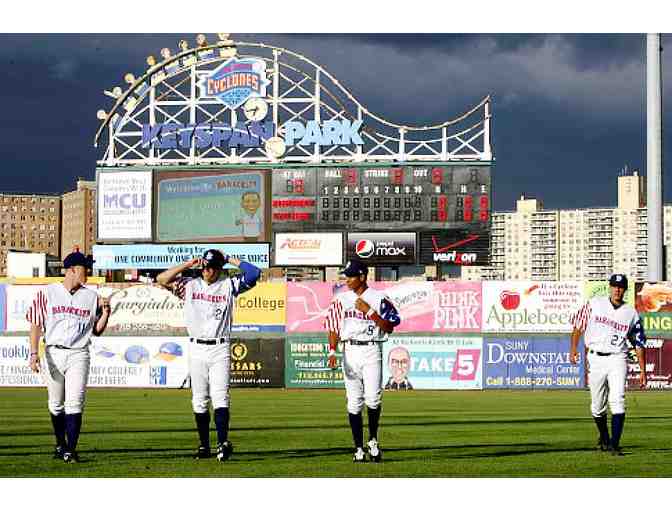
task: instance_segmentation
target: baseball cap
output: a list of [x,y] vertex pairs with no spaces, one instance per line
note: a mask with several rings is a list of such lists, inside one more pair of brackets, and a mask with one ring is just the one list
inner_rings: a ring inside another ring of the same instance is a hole
[[226,262],[224,256],[221,251],[214,249],[207,249],[204,253],[202,258],[204,262],[204,267],[210,267],[216,269],[222,269]]
[[612,286],[621,288],[626,289],[628,288],[628,282],[627,277],[623,274],[613,274],[609,280],[609,285]]
[[78,251],[74,251],[65,257],[63,262],[63,266],[65,269],[76,266],[82,266],[88,269],[92,269],[94,261],[91,255],[85,255]]
[[348,261],[342,272],[340,273],[348,277],[364,275],[368,275],[368,268],[365,264],[358,260],[355,259]]

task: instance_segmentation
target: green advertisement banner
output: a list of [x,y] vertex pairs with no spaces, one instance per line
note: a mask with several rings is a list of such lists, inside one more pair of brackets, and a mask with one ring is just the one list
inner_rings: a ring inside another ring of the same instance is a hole
[[329,368],[327,364],[328,343],[325,336],[317,338],[287,338],[285,345],[285,388],[344,388],[342,368],[342,349],[340,345],[337,353],[338,367],[334,369]]

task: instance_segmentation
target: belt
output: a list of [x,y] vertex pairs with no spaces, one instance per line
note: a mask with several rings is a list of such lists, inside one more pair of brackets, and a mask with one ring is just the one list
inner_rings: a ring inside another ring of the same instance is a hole
[[215,345],[224,343],[229,340],[225,337],[221,337],[223,338],[210,339],[194,338],[190,338],[190,342],[194,342],[198,344],[207,345]]
[[50,345],[46,345],[46,347],[53,347],[58,349],[62,349],[69,350],[73,349],[72,347],[68,347],[60,345],[52,344],[48,344]]
[[591,350],[589,350],[590,355],[591,354],[595,354],[599,356],[609,356],[617,353],[611,353],[599,352]]
[[372,341],[362,341],[348,340],[346,342],[352,345],[372,345],[377,344],[380,342]]

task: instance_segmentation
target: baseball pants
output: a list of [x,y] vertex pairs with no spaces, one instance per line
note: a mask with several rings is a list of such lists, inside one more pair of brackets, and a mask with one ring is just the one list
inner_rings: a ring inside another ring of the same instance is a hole
[[61,349],[54,346],[47,346],[41,362],[41,370],[48,393],[48,407],[50,412],[55,415],[65,412],[67,414],[75,414],[83,412],[90,365],[90,354],[88,348],[80,349]]
[[192,395],[192,405],[194,413],[203,413],[209,410],[209,402],[212,401],[213,408],[229,407],[230,397],[229,393],[230,379],[230,366],[231,362],[230,351],[230,341],[215,345],[190,344],[189,359],[189,370],[191,379]]
[[344,347],[343,364],[344,381],[346,390],[347,406],[349,414],[357,414],[362,411],[364,404],[371,409],[375,409],[379,407],[382,401],[382,346],[380,342],[369,345],[354,345],[346,342]]
[[606,413],[608,404],[612,414],[620,414],[625,412],[625,394],[627,367],[626,353],[617,353],[606,356],[600,356],[596,354],[588,353],[589,373],[588,379],[591,396],[591,412],[594,417],[602,416]]

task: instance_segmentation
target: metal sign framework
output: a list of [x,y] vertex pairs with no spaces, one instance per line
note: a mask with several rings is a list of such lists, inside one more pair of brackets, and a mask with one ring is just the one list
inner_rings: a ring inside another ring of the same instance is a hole
[[[258,43],[236,42],[226,39],[218,43],[185,50],[149,67],[143,76],[129,80],[130,86],[126,91],[115,95],[116,101],[109,113],[105,113],[95,137],[95,146],[103,145],[106,136],[105,153],[97,165],[104,167],[143,165],[282,164],[304,163],[317,164],[335,163],[450,162],[489,162],[493,160],[490,142],[490,95],[458,118],[435,125],[417,126],[394,124],[369,111],[336,79],[322,67],[301,55],[286,49]],[[278,160],[262,146],[235,148],[222,147],[161,149],[142,145],[142,125],[162,123],[197,124],[226,123],[232,126],[246,121],[241,108],[233,109],[214,98],[201,97],[198,82],[219,65],[234,56],[263,58],[267,65],[267,78],[271,81],[266,99],[269,107],[268,115],[275,127],[275,135],[284,138],[286,123],[291,121],[358,120],[363,122],[360,133],[365,145],[350,146],[290,145]]]

